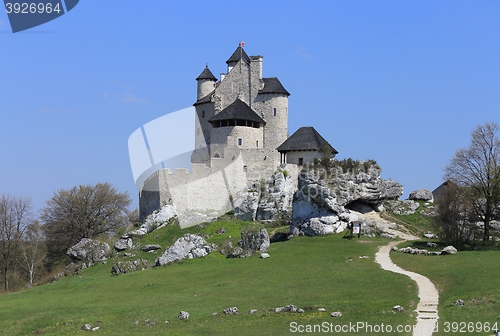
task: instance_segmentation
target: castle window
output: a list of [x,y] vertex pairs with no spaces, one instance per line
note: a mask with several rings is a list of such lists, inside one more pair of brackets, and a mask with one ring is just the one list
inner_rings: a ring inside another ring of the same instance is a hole
[[206,117],[205,116],[205,111],[202,111],[202,118]]
[[278,115],[277,114],[277,111],[275,107],[274,109],[274,116]]
[[246,172],[247,172],[247,166],[245,166],[247,165],[243,166],[243,171]]
[[238,138],[238,146],[242,146],[242,138]]
[[298,161],[298,165],[303,165],[303,158],[299,158]]
[[259,146],[259,141],[257,139],[256,144],[257,149]]

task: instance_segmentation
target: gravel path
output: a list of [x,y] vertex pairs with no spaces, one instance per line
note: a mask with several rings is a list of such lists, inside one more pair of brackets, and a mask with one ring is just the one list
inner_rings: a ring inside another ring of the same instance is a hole
[[394,241],[385,246],[380,247],[379,251],[376,253],[375,258],[376,262],[380,264],[383,269],[397,273],[403,274],[408,276],[417,283],[418,289],[419,302],[416,310],[417,314],[417,322],[412,336],[431,336],[438,321],[438,315],[437,306],[438,308],[439,295],[437,290],[431,281],[427,278],[420,274],[404,270],[392,262],[389,253],[392,247],[402,242],[403,241]]

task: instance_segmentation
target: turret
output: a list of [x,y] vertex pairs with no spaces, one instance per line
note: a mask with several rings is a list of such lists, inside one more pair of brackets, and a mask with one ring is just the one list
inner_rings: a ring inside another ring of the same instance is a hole
[[208,68],[207,64],[206,67],[202,72],[196,79],[198,84],[197,91],[197,100],[199,100],[205,97],[212,92],[215,88],[215,84],[217,80],[217,79]]
[[226,62],[228,66],[228,73],[235,67],[238,62],[242,59],[248,63],[250,62],[250,58],[249,57],[244,50],[241,44],[238,47],[231,56]]

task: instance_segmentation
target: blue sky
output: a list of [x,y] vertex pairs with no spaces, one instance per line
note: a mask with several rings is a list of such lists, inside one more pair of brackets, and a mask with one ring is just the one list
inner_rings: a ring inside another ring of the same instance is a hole
[[132,132],[146,123],[171,112],[191,106],[196,98],[196,78],[207,63],[217,77],[226,70],[225,62],[243,38],[248,55],[264,55],[263,74],[267,77],[278,77],[289,92],[289,133],[302,126],[314,126],[339,152],[338,158],[376,159],[383,169],[382,177],[394,179],[405,186],[405,195],[418,188],[435,189],[442,181],[443,168],[457,149],[466,146],[475,127],[486,122],[500,122],[500,1],[290,1],[176,1],[82,0],[72,11],[53,21],[21,33],[11,33],[6,12],[0,10],[0,192],[32,197],[35,210],[41,208],[55,191],[81,184],[110,182],[120,190],[130,192],[137,207],[138,199],[128,157],[127,139]]

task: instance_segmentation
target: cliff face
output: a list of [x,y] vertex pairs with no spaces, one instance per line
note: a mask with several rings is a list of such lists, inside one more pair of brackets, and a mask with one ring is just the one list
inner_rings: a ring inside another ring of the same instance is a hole
[[290,231],[293,235],[307,235],[312,236],[344,231],[349,223],[363,223],[363,218],[355,213],[359,212],[363,213],[378,209],[383,201],[389,199],[397,199],[403,194],[403,186],[395,181],[380,178],[381,168],[373,161],[355,161],[349,160],[341,162],[336,161],[333,167],[328,170],[314,166],[302,171],[298,179],[298,191],[294,194],[292,210],[292,219]]

